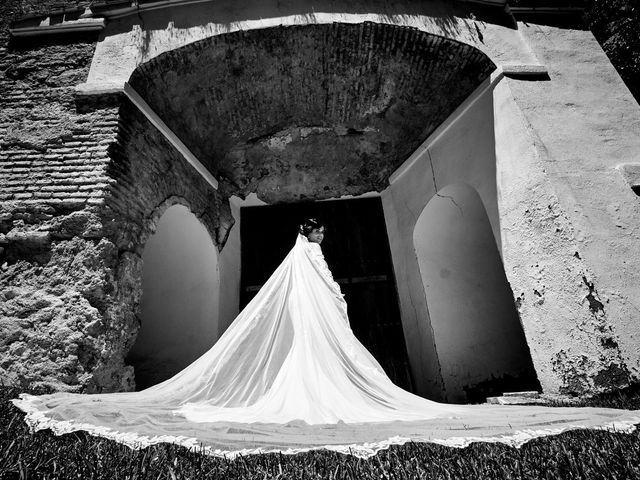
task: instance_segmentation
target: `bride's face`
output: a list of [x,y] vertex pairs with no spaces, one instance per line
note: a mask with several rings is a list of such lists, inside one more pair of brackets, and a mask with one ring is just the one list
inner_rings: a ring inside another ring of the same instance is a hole
[[311,242],[321,244],[323,240],[324,236],[324,227],[319,227],[321,228],[313,229],[307,236],[308,241]]

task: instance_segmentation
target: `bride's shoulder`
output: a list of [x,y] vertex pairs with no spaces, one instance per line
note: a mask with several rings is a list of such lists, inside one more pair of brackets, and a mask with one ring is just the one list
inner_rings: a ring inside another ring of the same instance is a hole
[[298,238],[298,242],[300,242],[304,248],[310,251],[315,252],[321,252],[321,249],[320,244],[314,242],[310,242],[307,238],[307,237],[301,234],[299,234]]
[[313,242],[308,242],[307,247],[308,248],[313,251],[318,252],[322,252],[320,244]]

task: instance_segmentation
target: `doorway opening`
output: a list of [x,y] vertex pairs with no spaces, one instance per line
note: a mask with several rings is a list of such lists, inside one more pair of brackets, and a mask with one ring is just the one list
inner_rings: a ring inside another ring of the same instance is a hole
[[147,388],[171,377],[187,366],[209,349],[218,338],[219,280],[217,249],[205,227],[189,209],[181,205],[173,205],[167,209],[158,221],[156,232],[148,238],[143,254],[142,294],[139,313],[140,327],[136,341],[125,360],[126,364],[134,366],[136,390]]
[[242,207],[241,212],[241,282],[240,305],[241,309],[252,299],[294,245],[300,223],[307,217],[317,217],[327,226],[322,248],[327,264],[345,296],[351,328],[358,339],[373,355],[394,383],[407,390],[415,391],[409,364],[399,309],[394,275],[381,200],[377,197],[368,198],[262,206]]
[[452,184],[440,190],[424,208],[415,226],[413,239],[426,299],[447,400],[458,403],[483,401],[488,396],[501,394],[507,391],[540,390],[530,353],[486,210],[476,190],[465,184]]

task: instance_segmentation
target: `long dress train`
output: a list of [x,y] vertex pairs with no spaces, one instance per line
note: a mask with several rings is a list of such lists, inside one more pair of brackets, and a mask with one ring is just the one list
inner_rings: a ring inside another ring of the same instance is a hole
[[81,430],[138,448],[162,442],[169,442],[200,449],[205,453],[228,456],[275,451],[291,453],[323,448],[366,457],[390,445],[413,441],[428,441],[455,446],[464,446],[474,441],[502,442],[517,446],[532,438],[576,428],[613,428],[617,431],[632,431],[640,421],[640,411],[587,408],[559,408],[440,404],[414,395],[393,384],[373,357],[354,336],[350,328],[344,299],[326,264],[319,245],[299,235],[294,247],[262,288],[210,350],[175,376],[153,387],[137,392],[86,395],[65,393],[37,396],[23,394],[12,402],[26,413],[26,422],[35,430],[50,428],[57,434]]

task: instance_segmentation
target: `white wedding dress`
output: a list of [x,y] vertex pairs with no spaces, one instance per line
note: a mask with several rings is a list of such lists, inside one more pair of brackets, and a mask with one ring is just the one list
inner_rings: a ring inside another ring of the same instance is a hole
[[294,247],[262,288],[211,349],[174,377],[143,391],[93,395],[61,393],[39,396],[23,394],[12,402],[26,413],[26,421],[35,430],[49,428],[58,434],[81,430],[138,448],[162,442],[169,442],[199,449],[209,454],[230,456],[275,451],[291,453],[323,448],[366,457],[389,445],[413,441],[429,441],[455,446],[464,446],[474,441],[498,441],[517,446],[532,438],[575,428],[614,428],[618,431],[632,431],[640,421],[640,411],[586,408],[559,408],[440,404],[414,395],[392,384],[378,363],[356,338],[350,329],[345,301],[325,262],[320,246],[299,235]]

